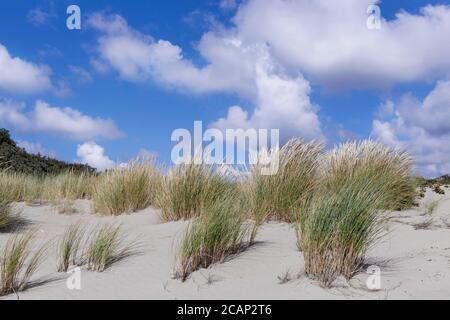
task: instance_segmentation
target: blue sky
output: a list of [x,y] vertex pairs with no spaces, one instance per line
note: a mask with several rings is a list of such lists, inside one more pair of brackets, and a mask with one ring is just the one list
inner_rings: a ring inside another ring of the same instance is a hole
[[[195,119],[223,129],[236,126],[281,128],[283,136],[325,140],[329,146],[348,140],[372,137],[385,143],[408,149],[417,159],[418,172],[428,176],[449,172],[450,146],[439,150],[441,145],[450,142],[449,113],[450,86],[448,79],[450,68],[449,22],[450,10],[448,1],[399,0],[378,2],[383,20],[380,30],[368,30],[366,7],[375,1],[343,0],[339,7],[311,6],[308,1],[255,0],[243,1],[118,1],[97,0],[93,1],[21,1],[2,1],[0,13],[0,44],[7,53],[0,57],[0,79],[0,126],[10,129],[15,139],[31,151],[41,151],[69,161],[89,161],[93,164],[126,161],[144,152],[157,153],[163,162],[170,163],[171,133],[176,128],[192,129]],[[77,4],[82,10],[82,30],[66,29],[66,7],[71,4]],[[441,121],[436,131],[429,126]],[[427,13],[419,9],[428,5],[430,9]],[[85,154],[79,147],[88,143]],[[79,120],[80,128],[73,128]]]

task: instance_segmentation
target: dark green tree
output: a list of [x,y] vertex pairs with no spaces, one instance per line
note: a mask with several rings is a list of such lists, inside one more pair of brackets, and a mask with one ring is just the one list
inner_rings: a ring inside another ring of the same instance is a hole
[[96,172],[93,168],[83,164],[71,164],[45,156],[30,154],[23,149],[17,146],[15,142],[11,138],[8,130],[4,129],[0,129],[0,169],[7,169],[11,171],[24,173],[41,175],[46,174],[57,174],[69,170],[77,172],[86,171],[92,173]]

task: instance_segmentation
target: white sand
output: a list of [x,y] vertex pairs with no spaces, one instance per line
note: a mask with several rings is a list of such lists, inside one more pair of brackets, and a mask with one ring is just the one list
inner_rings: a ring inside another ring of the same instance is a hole
[[[20,299],[351,299],[450,299],[450,192],[447,188],[447,196],[440,196],[428,191],[419,208],[393,214],[395,220],[389,225],[390,233],[370,251],[368,262],[381,267],[381,290],[369,291],[366,286],[367,273],[359,274],[349,282],[339,278],[331,289],[321,288],[318,283],[303,276],[303,255],[297,250],[295,232],[290,225],[282,223],[266,223],[259,232],[257,245],[229,261],[196,272],[184,283],[171,277],[173,272],[176,239],[188,223],[182,222],[160,224],[157,210],[149,209],[135,214],[117,217],[99,217],[89,213],[90,207],[88,201],[77,201],[76,206],[81,212],[70,216],[57,214],[52,206],[34,207],[19,205],[23,209],[22,217],[29,219],[39,230],[39,241],[55,239],[62,234],[65,227],[72,222],[81,221],[89,225],[95,225],[100,222],[120,222],[131,239],[140,236],[146,245],[141,255],[130,257],[113,265],[103,273],[90,272],[83,269],[81,273],[82,290],[68,290],[65,278],[69,275],[56,273],[56,256],[53,249],[34,278],[44,277],[57,280],[20,293]],[[432,216],[423,216],[425,204],[437,198],[442,198],[436,211]],[[428,221],[432,224],[426,230],[416,230],[413,225]],[[277,280],[288,271],[292,279],[283,285]],[[0,233],[0,247],[4,246],[8,235]],[[2,299],[18,299],[13,294]]]

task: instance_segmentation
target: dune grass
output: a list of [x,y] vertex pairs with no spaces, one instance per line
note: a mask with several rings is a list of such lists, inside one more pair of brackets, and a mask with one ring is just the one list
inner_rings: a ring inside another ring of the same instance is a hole
[[162,211],[161,217],[165,221],[172,221],[195,218],[200,216],[204,207],[215,202],[220,195],[235,187],[234,183],[224,178],[220,171],[213,167],[205,164],[196,164],[193,163],[181,164],[172,169],[164,179],[161,191],[157,197],[157,205]]
[[46,253],[47,246],[41,246],[32,254],[32,248],[35,237],[35,231],[30,231],[23,234],[15,234],[10,237],[3,250],[1,258],[0,271],[0,295],[5,295],[25,290],[33,284],[31,280],[32,277],[40,265]]
[[161,174],[152,161],[147,161],[139,162],[134,160],[125,167],[119,167],[100,174],[94,188],[92,201],[93,200],[94,209],[99,213],[109,215],[119,215],[125,213],[134,212],[146,208],[154,203],[156,195],[161,187]]
[[82,257],[80,256],[82,241],[85,234],[85,228],[80,223],[76,223],[71,225],[67,227],[61,239],[58,244],[57,251],[57,255],[58,259],[57,268],[58,272],[67,272],[70,266],[78,266],[82,264]]
[[4,200],[0,200],[0,232],[9,226],[12,220],[13,220],[13,216],[10,202]]
[[425,203],[424,205],[425,213],[430,216],[434,214],[438,208],[440,203],[442,200],[442,198],[439,199],[431,200]]
[[96,178],[95,175],[88,173],[76,173],[72,171],[68,171],[57,175],[41,176],[37,176],[3,170],[0,173],[0,192],[2,196],[10,201],[19,202],[26,202],[30,203],[56,201],[66,199],[70,200],[90,198],[92,193],[92,186]]
[[257,164],[251,168],[251,174],[248,183],[247,191],[253,217],[257,221],[264,221],[267,219],[280,220],[288,222],[292,222],[297,219],[294,215],[302,202],[311,195],[315,182],[318,164],[317,159],[322,150],[323,145],[315,142],[307,143],[300,139],[292,139],[278,151],[279,161],[279,169],[277,173],[273,175],[263,175],[261,172],[261,165]]
[[36,201],[41,198],[42,191],[43,187],[43,179],[36,176],[33,176],[20,173],[11,172],[7,170],[2,170],[0,173],[0,192],[3,198],[9,201],[18,202],[26,201],[24,202],[31,202]]
[[[411,208],[417,194],[415,180],[412,175],[413,167],[413,162],[409,154],[403,151],[385,146],[379,143],[369,140],[359,142],[345,143],[327,153],[320,161],[322,174],[331,177],[331,184],[335,184],[340,181],[345,182],[345,177],[351,177],[362,172],[371,178],[383,191],[384,202],[381,209],[392,210],[401,210]],[[321,183],[328,183],[326,178]]]
[[245,249],[250,243],[250,225],[241,211],[241,204],[235,199],[238,199],[236,192],[227,192],[214,202],[205,207],[204,213],[199,217],[193,220],[184,234],[180,242],[176,275],[185,281],[191,273],[201,268],[208,268],[211,264],[223,262],[228,257]]
[[92,198],[93,187],[96,180],[96,176],[87,172],[82,172],[80,173],[71,171],[67,171],[58,175],[48,176],[44,178],[43,182],[42,199],[49,201],[65,200],[88,199]]
[[299,236],[299,247],[304,252],[306,273],[311,277],[317,279],[328,287],[339,274],[350,278],[358,271],[364,262],[366,252],[382,235],[387,217],[385,210],[405,203],[405,198],[409,197],[409,189],[411,161],[408,155],[402,152],[388,148],[370,141],[345,144],[331,151],[322,159],[320,176],[317,189],[314,195],[302,211],[298,224]]
[[119,225],[104,224],[106,225],[97,226],[88,240],[88,244],[84,255],[87,265],[88,270],[99,272],[102,272],[114,263],[126,258],[132,255],[137,254],[140,246],[137,241],[127,243]]

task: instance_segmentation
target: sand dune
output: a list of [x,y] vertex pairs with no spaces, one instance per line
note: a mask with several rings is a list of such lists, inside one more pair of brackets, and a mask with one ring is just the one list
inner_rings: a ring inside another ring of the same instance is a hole
[[[156,209],[147,209],[134,214],[115,217],[101,217],[91,214],[89,201],[76,201],[77,214],[69,215],[57,214],[53,206],[27,206],[21,203],[15,206],[22,211],[21,216],[29,221],[30,225],[39,228],[38,239],[44,241],[55,239],[62,234],[66,226],[78,220],[90,226],[102,222],[121,223],[126,234],[132,239],[138,237],[144,244],[141,254],[130,257],[113,265],[103,273],[92,272],[82,269],[81,274],[81,290],[68,290],[65,279],[70,275],[56,273],[56,255],[53,249],[34,278],[50,280],[41,286],[20,293],[19,299],[254,299],[450,299],[450,189],[445,196],[428,191],[417,208],[401,212],[393,212],[388,235],[369,252],[368,262],[379,267],[381,271],[381,289],[373,292],[367,288],[366,281],[369,276],[364,270],[349,281],[338,279],[331,289],[326,289],[304,275],[302,254],[296,249],[296,236],[292,226],[284,223],[266,223],[261,229],[255,246],[226,262],[196,272],[185,282],[172,278],[177,239],[188,222],[161,223]],[[426,214],[430,201],[440,200],[434,213]],[[5,245],[8,234],[0,234],[0,246]],[[18,299],[14,294],[1,299]],[[280,279],[287,281],[282,285]]]

